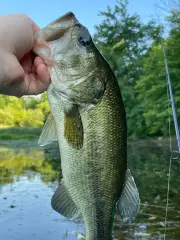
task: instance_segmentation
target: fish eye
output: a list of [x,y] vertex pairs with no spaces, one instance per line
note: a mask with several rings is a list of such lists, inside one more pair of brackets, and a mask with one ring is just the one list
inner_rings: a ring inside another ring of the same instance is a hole
[[90,39],[88,39],[88,40],[81,36],[78,38],[78,41],[81,45],[86,46],[88,46],[90,43]]

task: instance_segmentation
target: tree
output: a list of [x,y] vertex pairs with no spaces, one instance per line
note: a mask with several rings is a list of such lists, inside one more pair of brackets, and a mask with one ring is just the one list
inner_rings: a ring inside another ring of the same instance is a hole
[[105,12],[100,12],[100,15],[105,18],[100,25],[96,26],[96,33],[94,36],[94,40],[99,49],[103,54],[108,61],[115,73],[117,77],[120,86],[124,101],[127,115],[128,127],[128,132],[129,136],[133,135],[138,136],[146,135],[146,130],[145,121],[143,115],[143,106],[137,97],[136,89],[134,87],[137,80],[140,76],[142,72],[142,59],[143,55],[147,52],[153,39],[154,39],[159,35],[161,28],[152,21],[147,24],[141,23],[140,18],[137,14],[131,15],[129,14],[127,9],[128,5],[128,0],[119,0],[112,10],[109,6]]
[[165,20],[166,20],[168,25],[170,25],[170,28],[179,27],[180,25],[180,7],[179,0],[174,0],[170,2],[168,2],[164,0],[160,0],[159,4],[157,4],[157,8],[161,9],[165,14],[166,12],[166,15]]
[[[139,80],[136,83],[136,88],[138,91],[138,98],[143,102],[144,114],[145,121],[148,128],[148,133],[152,135],[169,135],[169,130],[168,126],[169,122],[169,110],[171,117],[171,125],[174,125],[172,115],[171,106],[168,107],[169,103],[167,93],[167,84],[163,53],[161,44],[157,44],[152,48],[146,56],[143,61],[143,73]],[[180,83],[179,79],[180,73],[180,59],[179,55],[180,49],[180,41],[179,43],[180,35],[180,30],[178,27],[171,30],[170,35],[165,42],[165,46],[168,64],[169,72],[170,75],[176,109],[178,120],[180,120],[180,98],[179,94],[180,88]],[[174,131],[174,127],[172,128]]]
[[38,103],[40,101],[33,97],[23,98],[16,98],[18,97],[0,95],[0,126],[3,127],[7,126],[28,127],[39,127],[43,125],[45,116],[41,108],[38,108],[34,106],[34,102]]
[[42,95],[41,93],[41,97],[40,100],[37,105],[36,107],[41,109],[44,115],[44,117],[45,121],[50,113],[50,107],[48,101],[47,94],[45,91]]

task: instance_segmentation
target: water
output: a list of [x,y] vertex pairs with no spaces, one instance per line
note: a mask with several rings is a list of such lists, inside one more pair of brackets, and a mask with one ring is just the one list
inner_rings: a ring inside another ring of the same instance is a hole
[[[0,141],[0,150],[0,239],[5,240],[42,240],[61,240],[66,239],[71,240],[75,240],[77,232],[83,232],[83,225],[79,222],[75,222],[69,221],[51,209],[50,203],[51,197],[56,189],[61,178],[61,171],[58,151],[56,145],[52,145],[45,152],[37,146],[37,140],[12,141]],[[115,216],[114,231],[114,239],[118,240],[122,239],[127,240],[131,240],[155,239],[159,240],[163,239],[166,201],[167,181],[168,177],[169,157],[170,157],[168,144],[160,142],[154,142],[141,141],[128,143],[128,154],[129,164],[136,181],[140,193],[141,201],[141,208],[140,213],[132,224],[122,225],[117,215]],[[166,239],[180,239],[180,195],[178,191],[180,184],[180,163],[174,159],[172,165],[169,206],[167,224],[167,232]]]

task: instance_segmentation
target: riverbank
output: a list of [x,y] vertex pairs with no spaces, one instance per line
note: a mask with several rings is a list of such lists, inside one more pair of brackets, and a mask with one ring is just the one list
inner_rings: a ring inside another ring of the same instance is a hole
[[42,129],[43,128],[36,128],[20,127],[9,127],[5,128],[0,128],[0,140],[4,140],[19,139],[34,139],[39,137],[41,133]]
[[[37,144],[37,142],[39,137],[42,131],[42,129],[41,127],[37,128],[19,127],[8,127],[4,128],[0,128],[0,144],[1,146],[5,144],[7,145],[7,142],[11,145],[29,145],[29,143],[32,140],[33,145]],[[132,140],[131,138],[128,138],[128,144],[133,144],[141,146],[147,145],[149,143],[150,145],[154,144],[159,146],[159,147],[163,146],[164,147],[168,147],[170,143],[170,139],[167,137],[157,137],[159,136],[152,138],[148,138]],[[177,149],[177,146],[176,137],[172,137],[172,144],[173,148]],[[6,140],[8,141],[4,141],[5,140]],[[37,140],[37,141],[33,141],[36,140]]]

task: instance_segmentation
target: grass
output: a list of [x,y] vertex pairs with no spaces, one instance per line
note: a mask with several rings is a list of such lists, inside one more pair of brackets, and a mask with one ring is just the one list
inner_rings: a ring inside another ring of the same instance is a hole
[[0,128],[0,139],[3,140],[20,139],[34,139],[39,137],[41,133],[42,129],[43,128],[36,128],[20,127],[11,127],[7,128]]

